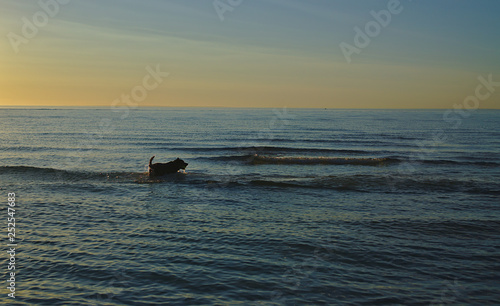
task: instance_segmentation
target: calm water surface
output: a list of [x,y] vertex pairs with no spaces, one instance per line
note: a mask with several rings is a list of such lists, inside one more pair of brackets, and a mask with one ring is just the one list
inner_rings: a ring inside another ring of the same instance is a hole
[[[19,305],[258,305],[344,304],[348,305],[401,304],[496,304],[500,299],[500,111],[476,111],[456,125],[443,120],[443,111],[250,109],[135,109],[126,117],[106,109],[0,109],[0,190],[5,200],[9,192],[17,193],[16,228],[16,301],[7,298],[7,289],[3,288],[0,303]],[[147,162],[155,154],[155,162],[165,162],[179,157],[190,163],[185,172],[151,180],[145,175]],[[7,273],[7,256],[1,268]],[[7,212],[3,206],[5,234]],[[8,251],[4,234],[3,252]]]

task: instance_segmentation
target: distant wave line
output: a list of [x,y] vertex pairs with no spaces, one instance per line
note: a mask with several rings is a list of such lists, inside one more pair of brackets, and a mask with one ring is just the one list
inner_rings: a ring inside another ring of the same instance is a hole
[[341,153],[360,154],[369,153],[369,151],[363,150],[341,149],[314,148],[285,147],[276,146],[243,146],[239,147],[174,147],[169,150],[192,151],[200,152],[221,151],[239,151],[262,152],[262,151],[271,153],[276,152],[309,152],[332,153]]
[[273,164],[277,165],[281,164],[286,165],[360,165],[373,166],[393,164],[408,162],[417,163],[443,165],[469,165],[491,167],[499,166],[500,164],[496,162],[474,161],[458,161],[438,159],[436,160],[419,160],[411,161],[402,157],[331,157],[321,156],[317,157],[305,156],[278,156],[254,154],[248,154],[246,155],[220,156],[210,157],[202,157],[196,158],[202,160],[227,161],[239,161],[243,163],[254,165],[258,165]]

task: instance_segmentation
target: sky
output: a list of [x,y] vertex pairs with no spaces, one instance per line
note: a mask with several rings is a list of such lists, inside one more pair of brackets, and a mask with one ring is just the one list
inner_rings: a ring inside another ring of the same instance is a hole
[[[226,107],[411,108],[442,108],[478,107],[483,109],[500,108],[500,86],[492,85],[500,81],[500,1],[494,0],[194,0],[0,0],[0,106],[94,106],[103,107],[122,105],[151,107],[170,106]],[[468,97],[477,95],[478,89],[482,98],[473,104]],[[488,79],[490,86],[482,85]]]

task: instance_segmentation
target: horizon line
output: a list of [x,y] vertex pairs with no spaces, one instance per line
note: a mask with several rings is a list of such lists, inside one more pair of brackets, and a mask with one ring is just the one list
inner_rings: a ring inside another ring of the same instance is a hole
[[[231,106],[139,106],[135,107],[130,107],[131,110],[135,109],[148,108],[214,108],[237,109],[279,109],[283,108],[294,109],[312,109],[335,110],[447,110],[452,108],[347,108],[325,107],[299,107],[277,106],[273,107]],[[71,106],[49,105],[0,105],[0,109],[36,109],[34,108],[43,109],[112,109],[112,106]],[[500,106],[499,108],[479,108],[475,110],[500,110]]]

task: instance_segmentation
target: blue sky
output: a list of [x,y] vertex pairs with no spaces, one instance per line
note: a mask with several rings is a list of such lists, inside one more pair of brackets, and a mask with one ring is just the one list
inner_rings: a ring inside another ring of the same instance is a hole
[[[245,0],[225,13],[221,22],[212,1],[178,0],[104,0],[73,0],[59,7],[59,12],[26,44],[19,45],[18,52],[14,52],[7,35],[12,32],[21,35],[22,17],[30,18],[41,9],[37,1],[0,0],[1,35],[5,38],[0,44],[1,64],[4,70],[0,79],[0,104],[55,105],[77,104],[106,106],[119,94],[132,88],[142,78],[145,66],[160,64],[170,73],[170,78],[144,101],[143,106],[251,106],[409,108],[450,107],[472,92],[477,84],[477,76],[492,74],[500,80],[499,50],[500,2],[492,0],[467,1],[461,0],[400,0],[403,12],[391,16],[391,20],[360,54],[352,54],[352,62],[348,64],[339,46],[343,42],[354,45],[354,27],[362,28],[373,19],[370,12],[384,10],[391,0],[352,1],[328,0]],[[482,108],[499,108],[498,94],[481,104]],[[46,4],[54,0],[41,0]]]

